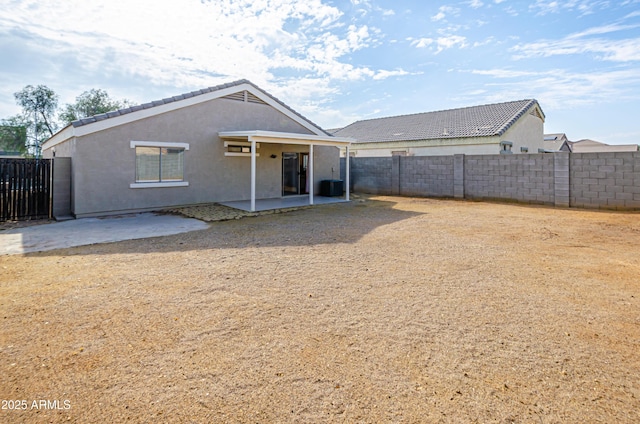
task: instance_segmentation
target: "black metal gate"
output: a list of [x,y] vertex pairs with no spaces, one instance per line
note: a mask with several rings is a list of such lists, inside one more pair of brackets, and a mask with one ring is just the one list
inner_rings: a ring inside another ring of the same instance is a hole
[[51,183],[52,171],[50,159],[0,159],[0,222],[12,220],[22,220],[50,218],[51,194]]

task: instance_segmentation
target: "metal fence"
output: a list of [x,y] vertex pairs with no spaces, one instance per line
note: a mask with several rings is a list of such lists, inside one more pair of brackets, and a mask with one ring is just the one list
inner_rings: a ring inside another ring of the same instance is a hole
[[51,190],[52,168],[50,159],[0,159],[0,222],[9,221],[51,218]]

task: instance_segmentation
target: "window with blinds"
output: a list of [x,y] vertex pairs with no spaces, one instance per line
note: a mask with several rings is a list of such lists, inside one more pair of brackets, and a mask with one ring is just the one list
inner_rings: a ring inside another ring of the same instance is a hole
[[136,158],[136,183],[171,182],[178,182],[184,180],[184,148],[175,148],[144,146],[135,146]]

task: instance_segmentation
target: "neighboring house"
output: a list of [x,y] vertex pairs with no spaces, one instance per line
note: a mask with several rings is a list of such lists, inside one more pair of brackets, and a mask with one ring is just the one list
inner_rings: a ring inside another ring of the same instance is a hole
[[71,157],[71,211],[77,218],[214,202],[249,200],[254,211],[256,199],[279,198],[289,195],[308,195],[311,204],[322,180],[333,179],[340,171],[339,148],[348,148],[350,140],[332,136],[247,80],[235,82],[75,121],[46,141],[43,146],[43,157]]
[[405,155],[425,156],[430,155],[474,154],[505,154],[536,153],[543,148],[543,128],[545,116],[537,100],[521,100],[516,101],[455,109],[358,121],[333,132],[335,136],[350,137],[356,140],[351,146],[351,156],[362,157]]
[[575,142],[567,140],[566,139],[560,149],[562,151],[566,151],[574,153],[583,153],[606,152],[634,152],[639,151],[639,144],[611,145],[588,139],[583,139]]
[[562,133],[558,133],[554,134],[545,134],[544,139],[543,148],[545,152],[559,152],[563,146],[568,140],[566,134]]

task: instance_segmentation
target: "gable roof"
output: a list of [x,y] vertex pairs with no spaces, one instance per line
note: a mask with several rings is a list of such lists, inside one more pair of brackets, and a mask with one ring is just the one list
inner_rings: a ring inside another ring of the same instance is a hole
[[246,79],[233,82],[219,85],[163,99],[93,116],[74,121],[53,136],[43,144],[43,150],[50,148],[74,136],[86,135],[101,130],[185,107],[219,98],[226,98],[270,105],[308,129],[316,135],[332,136],[320,127],[294,110],[278,99],[260,88]]
[[567,140],[566,134],[564,133],[554,133],[552,134],[544,134],[544,141],[563,141]]
[[538,103],[535,99],[516,101],[446,110],[389,117],[358,121],[338,130],[333,134],[343,137],[352,137],[362,143],[369,142],[385,142],[419,140],[475,137],[498,136],[503,134],[519,119],[527,113],[534,114],[544,121],[544,115]]
[[631,144],[611,145],[593,140],[587,139],[583,139],[578,141],[570,141],[568,139],[565,143],[569,152],[576,153],[603,152],[635,152],[640,150],[640,146],[637,144]]
[[552,152],[557,151],[561,151],[563,146],[568,140],[565,133],[554,133],[552,134],[544,134],[543,142],[543,146],[545,151]]

